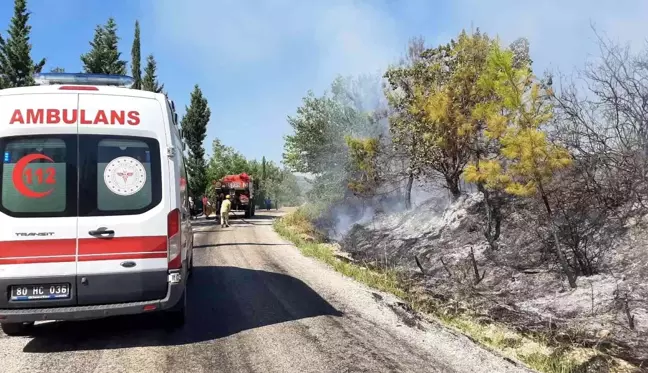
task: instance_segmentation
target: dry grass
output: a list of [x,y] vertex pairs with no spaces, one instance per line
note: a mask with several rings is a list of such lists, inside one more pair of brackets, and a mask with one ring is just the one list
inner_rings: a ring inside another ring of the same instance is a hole
[[521,361],[530,368],[540,372],[553,373],[584,373],[584,363],[595,358],[610,368],[606,371],[622,373],[637,371],[634,367],[620,360],[611,358],[595,350],[569,346],[552,346],[540,337],[533,337],[521,334],[501,324],[495,323],[482,324],[468,312],[451,312],[452,305],[441,305],[423,294],[413,291],[395,269],[369,268],[361,265],[340,260],[334,254],[333,246],[324,242],[326,237],[314,228],[311,222],[319,212],[318,208],[306,205],[275,221],[274,228],[282,236],[292,242],[307,256],[319,259],[343,274],[376,289],[396,295],[411,305],[413,309],[429,318],[433,318],[450,328],[462,333],[479,343],[507,357]]

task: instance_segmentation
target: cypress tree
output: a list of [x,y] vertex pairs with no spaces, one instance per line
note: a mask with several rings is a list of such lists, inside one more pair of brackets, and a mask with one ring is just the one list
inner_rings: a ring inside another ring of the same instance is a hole
[[31,57],[31,50],[32,46],[30,40],[31,27],[28,23],[29,21],[30,13],[27,9],[26,0],[14,0],[14,13],[11,19],[7,37],[4,41],[0,36],[0,73],[2,76],[2,80],[1,84],[6,87],[17,87],[34,85],[33,74],[41,71],[46,62],[45,58],[35,64]]
[[206,134],[207,125],[209,121],[211,113],[207,101],[198,85],[195,85],[193,92],[191,93],[190,106],[186,109],[186,113],[182,120],[181,126],[183,131],[183,135],[188,148],[188,160],[187,164],[191,182],[189,186],[191,196],[198,197],[205,192],[207,185],[205,152],[203,144]]
[[139,21],[135,21],[135,31],[133,43],[131,53],[131,64],[132,76],[134,80],[133,89],[142,89],[141,64],[141,51],[140,32],[140,28]]
[[142,80],[141,89],[148,91],[159,93],[163,92],[164,85],[158,82],[156,72],[157,68],[157,64],[152,53],[147,58],[147,63],[144,70],[144,76]]

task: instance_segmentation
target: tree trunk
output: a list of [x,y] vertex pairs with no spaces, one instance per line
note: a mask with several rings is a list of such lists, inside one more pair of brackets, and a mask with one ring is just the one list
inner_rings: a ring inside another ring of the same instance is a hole
[[414,177],[414,173],[410,172],[407,183],[405,193],[405,201],[406,209],[410,210],[412,206],[411,199],[411,194],[413,185]]
[[570,267],[565,254],[560,244],[556,227],[553,220],[553,216],[549,201],[543,188],[541,183],[539,186],[541,197],[547,212],[553,238],[555,242],[555,246],[558,256],[561,267],[567,278],[570,286],[572,289],[577,287],[576,277]]
[[452,196],[453,200],[457,199],[461,196],[461,192],[459,184],[459,180],[458,178],[446,177],[446,185]]
[[477,187],[484,197],[484,204],[487,216],[487,222],[483,232],[491,250],[498,250],[499,247],[498,242],[501,232],[501,219],[502,221],[500,205],[499,201],[493,201],[491,197],[490,191],[486,189],[482,183],[478,183]]

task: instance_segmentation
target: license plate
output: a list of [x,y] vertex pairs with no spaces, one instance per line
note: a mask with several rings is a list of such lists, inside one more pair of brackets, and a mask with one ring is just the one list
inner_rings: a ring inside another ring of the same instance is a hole
[[52,299],[65,299],[70,297],[70,284],[43,284],[39,285],[17,285],[11,287],[11,300],[14,301],[47,300]]

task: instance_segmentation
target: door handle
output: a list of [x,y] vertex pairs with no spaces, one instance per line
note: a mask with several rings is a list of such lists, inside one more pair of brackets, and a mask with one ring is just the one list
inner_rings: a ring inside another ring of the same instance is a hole
[[110,230],[104,227],[97,228],[99,229],[89,231],[88,234],[94,236],[112,235],[116,234],[114,230]]

